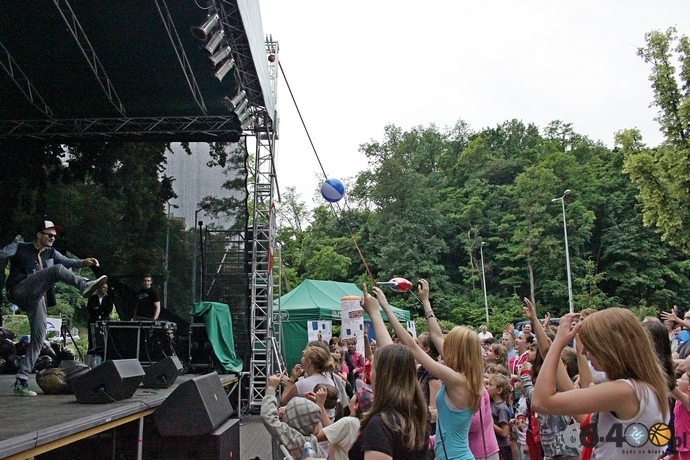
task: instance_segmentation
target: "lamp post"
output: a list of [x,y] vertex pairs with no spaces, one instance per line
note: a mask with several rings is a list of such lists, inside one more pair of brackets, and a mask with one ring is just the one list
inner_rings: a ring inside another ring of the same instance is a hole
[[487,295],[486,287],[485,274],[484,266],[483,249],[485,242],[482,242],[480,246],[480,251],[482,267],[482,280],[484,300],[485,306],[486,322],[488,327],[489,315]]
[[[203,203],[200,208],[195,211],[194,226],[194,231],[193,244],[194,248],[193,253],[192,281],[192,305],[196,304],[196,284],[197,272],[196,268],[197,254],[196,229],[197,229],[198,215],[202,210],[207,210],[211,207],[209,203]],[[200,227],[204,224],[199,221]]]
[[169,266],[169,247],[170,225],[170,208],[172,207],[178,210],[179,206],[177,205],[171,205],[168,200],[167,205],[166,235],[165,252],[165,270],[164,268],[165,276],[163,290],[163,304],[164,308],[168,308],[167,298],[168,300],[168,286],[169,272],[168,274]]
[[569,310],[572,314],[574,310],[572,288],[571,272],[569,254],[568,239],[566,222],[565,205],[565,197],[571,193],[571,189],[566,189],[562,197],[552,199],[552,203],[553,202],[561,201],[562,206],[562,210],[564,230],[565,251],[566,257],[566,268],[568,288],[569,304]]

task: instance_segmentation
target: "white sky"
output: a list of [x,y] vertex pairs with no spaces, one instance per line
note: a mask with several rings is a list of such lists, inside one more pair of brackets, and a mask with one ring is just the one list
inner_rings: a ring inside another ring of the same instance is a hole
[[[357,151],[360,144],[382,139],[385,124],[394,124],[405,130],[421,125],[451,126],[463,118],[476,131],[514,118],[543,127],[555,118],[572,124],[575,131],[613,147],[613,134],[620,129],[639,127],[648,145],[657,145],[663,139],[654,120],[656,109],[649,108],[653,96],[648,79],[650,68],[636,53],[648,31],[676,26],[681,34],[690,35],[690,0],[579,0],[575,1],[493,0],[377,0],[337,2],[329,0],[259,0],[264,31],[280,44],[279,58],[327,175],[344,179],[366,168],[366,158]],[[280,138],[277,153],[277,173],[281,192],[294,185],[308,203],[324,178],[285,84],[280,75],[278,97]]]

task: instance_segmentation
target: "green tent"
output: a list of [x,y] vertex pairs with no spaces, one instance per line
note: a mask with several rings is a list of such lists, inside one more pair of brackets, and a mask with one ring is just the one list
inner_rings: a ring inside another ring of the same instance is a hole
[[[300,361],[301,353],[307,342],[307,322],[318,320],[331,320],[336,324],[340,323],[341,317],[341,299],[346,296],[363,296],[363,292],[357,285],[350,283],[306,279],[294,289],[274,302],[274,324],[277,331],[278,325],[278,312],[280,307],[280,317],[282,321],[283,334],[279,339],[283,346],[283,354],[288,370]],[[410,319],[409,311],[393,307],[392,308],[397,318],[403,324]],[[370,321],[369,315],[364,314],[364,321]],[[388,321],[385,313],[381,311],[384,321]]]

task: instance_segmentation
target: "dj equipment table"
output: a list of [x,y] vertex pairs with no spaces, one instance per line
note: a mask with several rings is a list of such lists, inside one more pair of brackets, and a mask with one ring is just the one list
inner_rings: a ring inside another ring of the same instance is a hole
[[168,356],[175,354],[174,347],[175,334],[177,329],[177,324],[173,322],[144,320],[140,321],[99,321],[103,331],[104,341],[104,360],[123,359],[137,359],[143,364],[152,364]]

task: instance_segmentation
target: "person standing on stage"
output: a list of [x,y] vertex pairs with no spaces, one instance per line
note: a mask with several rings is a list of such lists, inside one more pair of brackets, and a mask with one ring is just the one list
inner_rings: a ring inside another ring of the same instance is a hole
[[94,354],[102,355],[103,351],[96,342],[96,337],[93,336],[99,329],[96,322],[108,320],[114,308],[113,298],[108,295],[108,284],[104,282],[98,289],[96,295],[89,297],[87,304],[87,309],[89,317],[89,328],[88,333],[89,349],[89,353]]
[[21,396],[36,396],[37,394],[28,387],[28,378],[43,345],[46,334],[47,307],[56,305],[54,286],[59,280],[80,289],[83,296],[88,298],[103,284],[107,281],[107,276],[102,276],[92,281],[74,274],[69,268],[80,268],[84,266],[100,266],[96,258],[74,259],[66,257],[52,247],[57,235],[62,229],[46,219],[37,226],[34,242],[13,242],[0,250],[0,260],[10,260],[10,270],[6,283],[7,299],[21,308],[27,313],[31,332],[30,346],[21,363],[14,387],[14,394]]
[[152,276],[149,274],[145,274],[142,278],[142,288],[138,293],[138,303],[135,317],[141,317],[150,318],[155,321],[158,319],[160,312],[160,303],[157,292],[152,287]]

